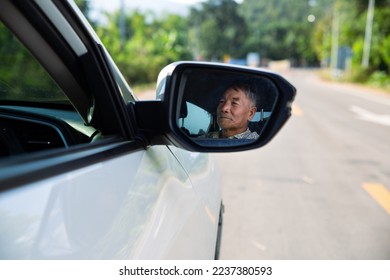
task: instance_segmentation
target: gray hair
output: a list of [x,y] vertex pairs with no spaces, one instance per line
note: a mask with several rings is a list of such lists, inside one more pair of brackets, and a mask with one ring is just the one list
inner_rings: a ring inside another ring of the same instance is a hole
[[249,100],[254,108],[255,107],[257,106],[257,97],[254,89],[250,84],[242,82],[237,82],[239,83],[235,83],[227,87],[225,91],[229,89],[233,89],[236,91],[240,90],[241,91],[242,91]]

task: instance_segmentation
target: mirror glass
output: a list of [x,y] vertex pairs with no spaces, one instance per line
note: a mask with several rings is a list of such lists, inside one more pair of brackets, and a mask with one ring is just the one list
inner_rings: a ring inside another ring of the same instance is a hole
[[278,89],[269,78],[254,71],[246,71],[204,68],[191,68],[184,71],[181,77],[179,91],[181,106],[178,106],[177,119],[178,125],[185,134],[198,144],[205,146],[222,146],[241,145],[247,142],[252,142],[259,138],[273,112],[278,96]]

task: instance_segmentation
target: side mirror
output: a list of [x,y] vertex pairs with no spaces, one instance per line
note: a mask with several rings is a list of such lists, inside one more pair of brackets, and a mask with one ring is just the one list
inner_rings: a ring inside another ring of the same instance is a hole
[[[139,133],[148,145],[161,144],[171,144],[188,150],[202,152],[218,152],[241,151],[261,147],[272,139],[291,115],[291,104],[295,96],[296,91],[294,87],[279,75],[259,69],[216,63],[194,62],[176,62],[164,68],[160,73],[157,86],[157,101],[149,101],[135,102],[134,111],[138,125]],[[224,101],[227,105],[226,113],[221,113]],[[240,102],[240,109],[234,109],[235,102]],[[242,130],[245,121],[245,132],[241,134]],[[234,130],[241,133],[234,134]],[[240,120],[243,115],[245,119]]]

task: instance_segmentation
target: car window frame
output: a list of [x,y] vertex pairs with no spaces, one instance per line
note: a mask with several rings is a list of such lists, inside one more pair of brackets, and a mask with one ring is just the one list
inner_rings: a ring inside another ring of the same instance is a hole
[[[33,2],[14,2],[5,0],[0,13],[0,18],[8,29],[12,31],[21,42],[49,72],[54,69],[47,65],[54,56],[53,62],[59,62],[60,73],[54,73],[53,79],[58,83],[56,77],[60,74],[64,74],[73,87],[80,79],[72,76],[85,72],[91,76],[82,78],[91,79],[101,77],[106,90],[100,90],[100,103],[108,106],[107,110],[104,105],[99,107],[99,111],[108,111],[113,108],[119,109],[101,116],[108,116],[111,122],[120,124],[110,133],[91,143],[81,144],[66,148],[62,148],[22,155],[0,160],[0,191],[6,190],[75,170],[99,162],[103,162],[112,158],[122,156],[145,148],[141,142],[137,141],[133,129],[134,122],[127,113],[126,102],[135,102],[135,97],[107,52],[93,36],[77,17],[72,5],[67,2],[54,2],[67,19],[71,18],[71,24],[75,31],[86,44],[87,53],[78,58],[79,62],[72,61],[68,66],[66,62],[74,58],[69,45],[59,43],[62,38],[56,38],[56,42],[49,43],[43,35],[49,25],[44,28],[37,23],[37,14],[43,17],[42,12]],[[93,102],[88,95],[93,89],[89,91],[85,90],[86,84],[82,81],[77,92],[84,96],[85,104]],[[60,57],[59,50],[64,52],[65,57]],[[49,58],[45,57],[44,52],[49,52]],[[101,96],[105,92],[109,97]],[[49,40],[54,39],[51,33]],[[123,94],[124,89],[128,99]],[[83,117],[86,122],[91,121]],[[69,86],[67,90],[73,90]],[[47,21],[46,17],[41,20]],[[36,41],[34,36],[39,37]],[[98,119],[94,122],[103,121]],[[44,49],[39,49],[40,45]],[[26,33],[27,28],[30,32]],[[94,72],[90,72],[91,68]]]

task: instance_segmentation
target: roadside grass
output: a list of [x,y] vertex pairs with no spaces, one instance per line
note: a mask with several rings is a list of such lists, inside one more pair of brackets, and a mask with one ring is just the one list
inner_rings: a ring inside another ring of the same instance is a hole
[[133,91],[137,94],[137,93],[141,93],[146,91],[155,90],[156,88],[156,83],[149,83],[145,84],[137,84],[133,86],[132,87]]
[[[374,73],[369,77],[365,76],[366,77],[359,77],[348,74],[343,73],[340,71],[333,71],[327,67],[326,69],[322,69],[318,72],[321,79],[328,81],[352,84],[362,86],[371,89],[379,90],[385,93],[390,94],[390,78],[383,72],[378,71]],[[361,76],[362,74],[358,75]]]

